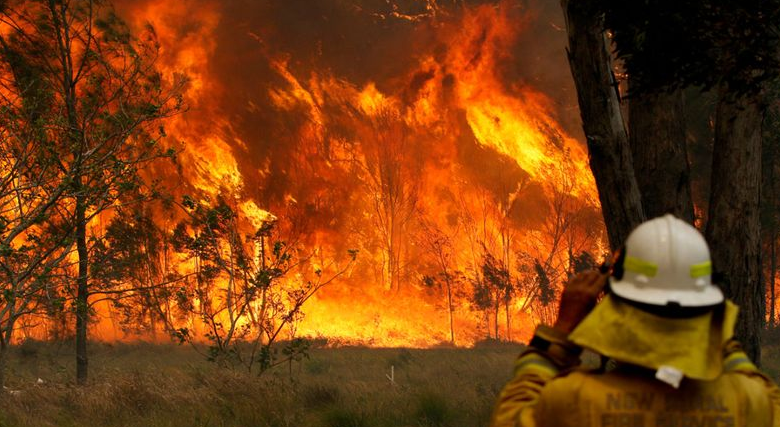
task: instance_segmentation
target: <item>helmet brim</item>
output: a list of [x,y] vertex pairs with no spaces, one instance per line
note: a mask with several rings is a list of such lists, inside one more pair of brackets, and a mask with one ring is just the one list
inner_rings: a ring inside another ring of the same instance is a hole
[[610,285],[611,291],[618,296],[628,300],[646,304],[661,306],[672,305],[683,307],[701,307],[717,305],[723,302],[725,298],[722,292],[717,286],[711,285],[706,286],[699,290],[683,290],[675,291],[668,288],[650,287],[639,285],[626,280],[619,281],[611,280]]

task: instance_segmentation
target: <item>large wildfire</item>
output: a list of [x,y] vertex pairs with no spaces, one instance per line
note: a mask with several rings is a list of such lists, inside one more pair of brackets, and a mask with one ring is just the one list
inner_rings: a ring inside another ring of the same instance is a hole
[[[294,327],[297,336],[322,337],[335,343],[427,347],[454,339],[457,345],[471,345],[482,338],[525,339],[536,322],[548,320],[561,285],[576,266],[604,253],[603,226],[584,144],[577,140],[578,117],[567,68],[557,8],[513,0],[355,0],[233,1],[187,0],[174,2],[128,1],[115,5],[133,29],[152,24],[162,49],[158,64],[166,78],[183,73],[190,80],[185,95],[187,110],[164,123],[170,144],[179,150],[175,166],[160,162],[153,173],[164,178],[176,199],[225,200],[238,211],[246,235],[274,217],[287,242],[294,242],[308,261],[300,268],[332,269],[350,265],[346,272],[322,288],[305,305]],[[112,306],[99,307],[95,336],[106,340],[127,338]],[[515,291],[480,304],[480,288],[499,265]],[[171,228],[182,214],[161,209],[156,221]],[[451,287],[452,324],[450,328],[447,286]],[[304,272],[292,272],[289,280],[300,280]],[[349,250],[357,250],[354,264],[349,264]],[[182,271],[190,266],[182,257]]]

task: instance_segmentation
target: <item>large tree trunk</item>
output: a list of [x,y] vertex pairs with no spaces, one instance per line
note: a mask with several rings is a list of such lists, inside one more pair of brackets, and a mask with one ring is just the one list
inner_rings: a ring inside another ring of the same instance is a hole
[[756,362],[760,362],[760,343],[759,332],[763,318],[761,301],[765,294],[762,288],[760,260],[760,220],[759,209],[761,174],[761,110],[757,99],[748,97],[730,98],[722,94],[717,107],[713,161],[711,194],[706,234],[711,250],[714,270],[721,275],[721,285],[726,295],[741,307],[740,316],[736,329],[736,338],[741,341],[748,355]]
[[775,167],[776,159],[774,146],[776,142],[767,138],[762,138],[762,183],[761,196],[762,234],[766,237],[769,255],[769,264],[765,284],[769,291],[766,302],[769,310],[767,324],[772,329],[775,325],[775,304],[776,300],[775,289],[775,280],[777,269],[777,257],[776,250],[778,234],[778,223],[776,210],[778,206],[776,194],[775,175]]
[[767,283],[770,288],[770,296],[769,301],[770,307],[769,324],[770,328],[775,326],[775,320],[776,316],[775,311],[776,298],[775,287],[775,280],[777,268],[776,244],[777,238],[777,231],[772,229],[770,245],[770,274]]
[[88,251],[86,239],[86,202],[83,195],[77,195],[76,202],[76,237],[78,260],[78,271],[77,284],[76,307],[76,378],[79,385],[85,384],[87,380],[88,370],[87,339],[87,326],[89,313],[88,298]]
[[693,225],[694,213],[690,182],[690,170],[687,153],[682,91],[677,90],[671,93],[647,94],[633,94],[629,100],[629,134],[634,170],[641,197],[644,214],[648,219],[671,213]]
[[610,244],[613,249],[620,247],[632,229],[644,220],[639,190],[635,177],[628,138],[620,107],[620,101],[612,66],[612,60],[605,35],[603,16],[596,11],[591,2],[580,0],[562,0],[569,40],[569,60],[578,95],[578,100],[590,157],[590,166],[595,178]]

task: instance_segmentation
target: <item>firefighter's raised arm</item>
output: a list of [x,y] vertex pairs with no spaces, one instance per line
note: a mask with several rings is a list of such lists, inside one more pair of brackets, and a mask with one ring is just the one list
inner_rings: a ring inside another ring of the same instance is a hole
[[557,319],[553,327],[539,326],[528,347],[518,358],[515,364],[515,375],[502,391],[492,419],[491,426],[520,426],[525,427],[536,426],[534,411],[540,392],[546,383],[564,369],[568,369],[579,364],[580,348],[568,341],[567,336],[588,314],[593,308],[607,281],[608,275],[595,270],[578,274],[571,278],[564,288],[562,295]]

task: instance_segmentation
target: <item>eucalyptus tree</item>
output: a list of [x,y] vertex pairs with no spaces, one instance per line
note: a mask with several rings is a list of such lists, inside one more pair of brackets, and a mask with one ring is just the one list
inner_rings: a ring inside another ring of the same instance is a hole
[[[183,76],[164,77],[155,66],[160,47],[150,26],[137,37],[116,14],[108,1],[100,0],[12,0],[5,2],[0,18],[5,65],[16,72],[4,75],[15,96],[35,105],[36,113],[24,118],[28,125],[42,124],[41,137],[51,153],[58,176],[47,188],[58,197],[53,205],[67,217],[71,230],[68,239],[76,248],[77,269],[75,292],[77,381],[82,385],[87,379],[87,338],[90,286],[89,261],[89,226],[92,220],[120,204],[142,201],[155,195],[154,185],[144,178],[143,170],[153,159],[172,156],[173,152],[163,147],[161,140],[165,135],[160,123],[162,119],[182,110],[181,94],[185,83]],[[139,195],[135,200],[127,200],[127,194]]]

